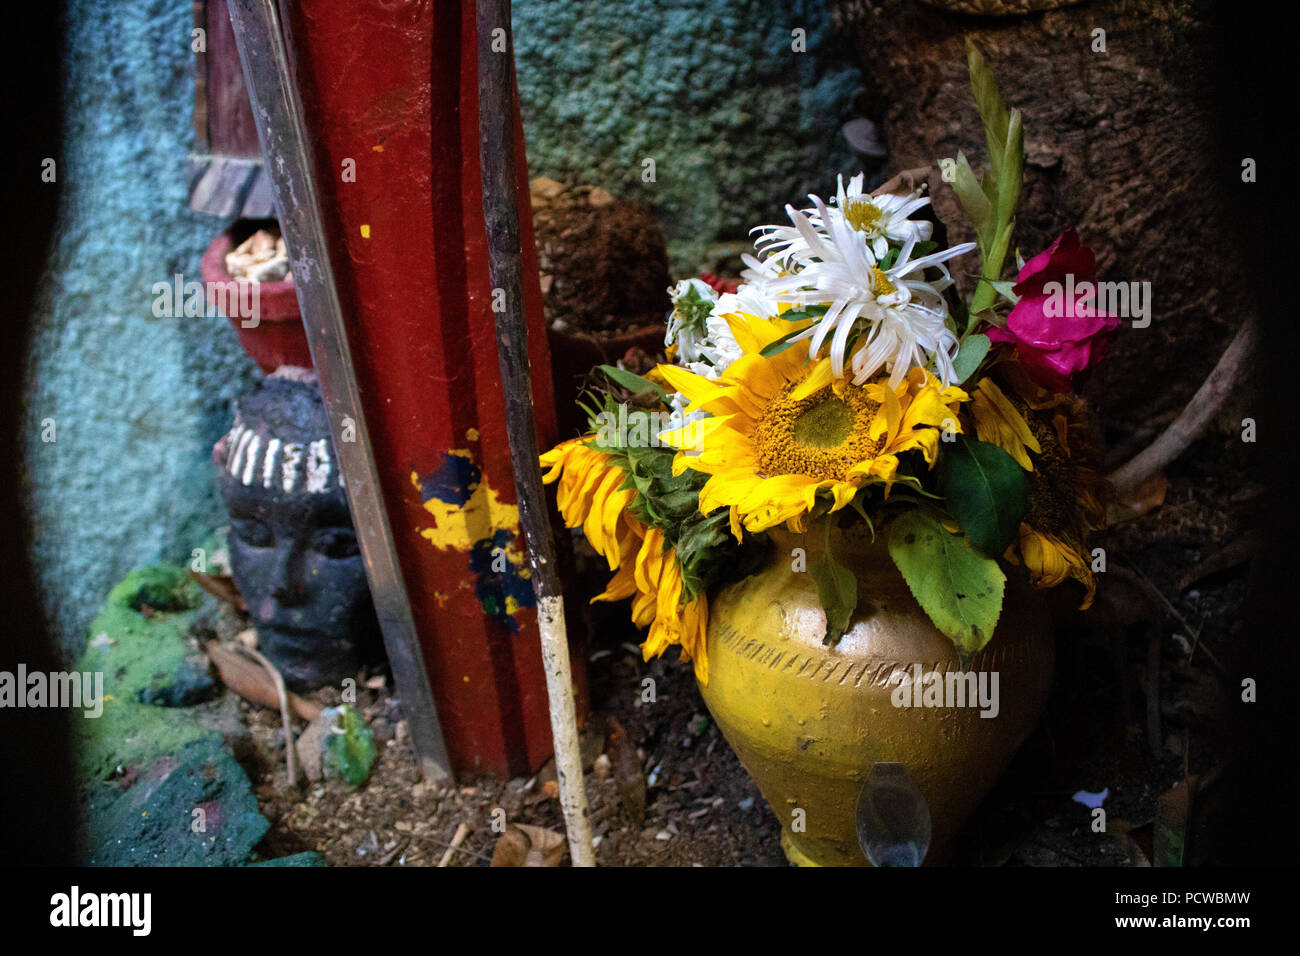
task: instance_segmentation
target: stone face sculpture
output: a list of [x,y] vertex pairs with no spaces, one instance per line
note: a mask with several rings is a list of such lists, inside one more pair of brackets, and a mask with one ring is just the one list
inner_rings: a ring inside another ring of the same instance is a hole
[[213,457],[220,471],[220,490],[230,516],[229,554],[233,579],[246,603],[258,635],[259,649],[280,671],[293,689],[313,688],[354,676],[361,664],[381,658],[378,627],[323,404],[314,374],[308,370],[283,368],[262,381],[257,390],[236,400],[236,416],[231,431],[214,446]]

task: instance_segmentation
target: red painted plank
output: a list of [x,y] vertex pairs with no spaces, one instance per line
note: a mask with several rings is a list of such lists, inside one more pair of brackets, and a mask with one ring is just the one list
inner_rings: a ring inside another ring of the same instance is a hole
[[[287,4],[287,25],[331,227],[331,252],[392,524],[453,767],[513,774],[530,773],[549,757],[551,747],[544,678],[517,514],[499,381],[480,194],[474,4],[396,4],[379,0],[314,0],[309,4]],[[555,409],[529,208],[521,209],[535,407],[540,441],[544,448],[555,438]],[[520,196],[529,195],[518,117]],[[502,547],[508,571],[493,569],[492,547]],[[355,163],[355,182],[343,181],[345,159]]]

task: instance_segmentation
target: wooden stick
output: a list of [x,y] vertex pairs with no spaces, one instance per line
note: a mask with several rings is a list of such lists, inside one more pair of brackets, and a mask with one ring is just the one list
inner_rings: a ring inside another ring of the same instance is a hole
[[1258,334],[1254,317],[1249,317],[1242,325],[1214,368],[1191,400],[1175,420],[1150,446],[1112,474],[1110,478],[1121,498],[1144,480],[1176,459],[1196,439],[1219,410],[1237,382],[1242,368],[1254,346]]
[[561,586],[542,482],[533,411],[523,294],[515,148],[514,64],[509,0],[477,0],[477,17],[483,213],[486,227],[494,302],[503,299],[504,308],[496,313],[498,356],[504,394],[507,436],[515,474],[516,495],[530,559],[547,687],[560,798],[573,866],[595,866],[583,777]]
[[439,868],[448,866],[451,860],[463,841],[470,831],[468,824],[461,822],[458,826],[451,841],[437,865]]

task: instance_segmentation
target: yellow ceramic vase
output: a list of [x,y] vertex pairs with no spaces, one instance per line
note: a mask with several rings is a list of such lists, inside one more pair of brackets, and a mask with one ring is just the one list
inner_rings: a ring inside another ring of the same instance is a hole
[[[926,799],[933,823],[929,861],[935,862],[1032,730],[1047,698],[1054,660],[1050,623],[1041,600],[1018,576],[1008,575],[1004,607],[991,642],[964,666],[950,640],[939,633],[912,595],[887,553],[883,535],[871,543],[864,531],[837,535],[834,554],[859,577],[859,606],[848,632],[834,647],[824,646],[825,616],[809,569],[820,559],[822,535],[797,536],[775,531],[774,557],[762,571],[724,589],[711,604],[708,636],[709,682],[700,691],[715,720],[782,824],[782,844],[788,858],[799,865],[868,865],[856,838],[856,803],[869,771],[879,761],[902,763]],[[987,694],[961,700],[981,680]]]

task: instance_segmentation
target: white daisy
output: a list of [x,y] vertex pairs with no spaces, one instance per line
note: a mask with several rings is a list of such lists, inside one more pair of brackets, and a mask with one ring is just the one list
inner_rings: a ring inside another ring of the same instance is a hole
[[719,297],[717,291],[700,279],[684,279],[668,290],[673,307],[667,324],[665,345],[678,345],[678,364],[688,365],[702,360],[707,337],[706,318]]
[[[798,338],[810,338],[810,355],[815,356],[829,338],[832,373],[838,378],[845,375],[846,358],[850,360],[854,384],[862,384],[883,369],[890,371],[890,386],[897,387],[912,366],[931,366],[946,386],[955,379],[951,360],[958,340],[947,324],[948,310],[942,292],[953,284],[945,262],[976,248],[971,242],[912,259],[918,234],[905,238],[891,267],[882,270],[872,242],[849,221],[841,208],[829,208],[814,195],[815,217],[786,207],[800,242],[786,247],[784,265],[790,275],[766,280],[763,291],[774,299],[796,307],[827,305],[827,312]],[[931,283],[922,278],[926,267],[937,267],[943,278]]]
[[[932,237],[933,224],[924,220],[913,221],[907,217],[930,203],[919,189],[908,195],[892,195],[874,196],[864,191],[864,174],[859,173],[845,186],[842,176],[838,177],[834,209],[842,214],[848,224],[867,239],[877,260],[885,258],[891,242],[900,245],[908,240],[925,241]],[[763,233],[755,242],[768,257],[784,264],[807,254],[807,243],[796,228],[785,226],[763,226],[751,231]],[[810,196],[815,206],[802,211],[817,230],[827,233],[828,227],[821,214],[822,202],[815,196]]]
[[[715,381],[732,362],[740,358],[743,353],[724,316],[751,308],[772,308],[759,297],[756,290],[739,289],[737,293],[720,295],[700,279],[686,279],[669,290],[674,307],[665,338],[666,345],[677,344],[676,363],[696,374]],[[670,410],[670,428],[677,428],[709,416],[701,411],[684,414],[685,407],[691,403],[678,392],[669,397]]]

